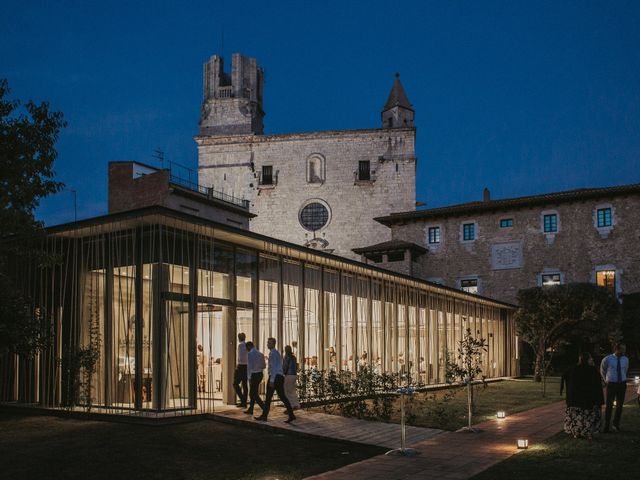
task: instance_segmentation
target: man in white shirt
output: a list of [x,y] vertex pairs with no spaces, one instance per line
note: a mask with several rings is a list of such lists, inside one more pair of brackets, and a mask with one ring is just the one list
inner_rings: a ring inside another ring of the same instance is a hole
[[234,374],[233,386],[237,396],[239,397],[240,401],[236,406],[246,408],[247,404],[247,384],[248,376],[247,371],[248,353],[245,342],[246,337],[244,333],[239,333],[238,338],[239,342],[237,347],[236,368]]
[[250,401],[248,409],[243,412],[252,415],[255,403],[257,403],[264,412],[265,408],[264,402],[260,399],[259,392],[259,387],[263,379],[263,371],[265,367],[265,362],[264,355],[255,348],[252,341],[246,342],[246,348],[248,352],[247,359],[247,374],[249,381],[249,395]]
[[267,422],[267,419],[274,391],[277,392],[280,399],[285,406],[289,418],[284,422],[289,423],[296,419],[289,401],[285,394],[284,387],[284,382],[283,363],[282,356],[279,351],[275,348],[276,344],[275,338],[268,338],[267,345],[270,351],[269,356],[268,370],[269,376],[269,381],[267,389],[265,404],[262,415],[254,419]]
[[614,352],[603,359],[600,368],[600,372],[603,380],[606,384],[606,400],[604,433],[609,432],[614,400],[616,401],[616,409],[612,427],[614,431],[620,431],[620,421],[627,388],[626,382],[629,363],[629,359],[625,356],[626,350],[626,345],[619,343],[614,346]]

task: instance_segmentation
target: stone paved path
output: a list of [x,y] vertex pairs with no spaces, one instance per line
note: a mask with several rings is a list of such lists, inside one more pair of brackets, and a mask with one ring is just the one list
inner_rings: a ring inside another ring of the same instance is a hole
[[[458,480],[467,479],[518,452],[515,441],[519,438],[528,438],[530,446],[541,442],[562,430],[563,425],[565,402],[559,402],[510,416],[503,420],[493,420],[476,425],[483,432],[475,434],[448,432],[411,445],[421,453],[414,457],[394,457],[381,455],[312,477],[306,480],[396,480],[414,478],[425,480],[433,479],[450,480]],[[627,390],[627,401],[635,398],[635,387],[632,383]]]
[[[287,417],[282,408],[277,406],[271,410],[268,422],[264,424],[253,419],[253,417],[242,413],[242,409],[233,407],[217,407],[214,415],[227,420],[245,422],[263,426],[263,428],[280,429],[297,432],[305,434],[385,447],[391,449],[399,446],[400,438],[400,427],[396,424],[361,420],[316,412],[296,411],[297,420],[290,424],[283,423]],[[418,427],[407,427],[407,444],[412,445],[444,433],[442,430]],[[257,406],[255,411],[259,414],[261,410]]]

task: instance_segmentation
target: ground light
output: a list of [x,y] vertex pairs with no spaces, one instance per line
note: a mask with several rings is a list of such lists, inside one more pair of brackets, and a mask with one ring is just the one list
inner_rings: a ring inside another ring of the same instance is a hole
[[401,400],[401,444],[400,448],[394,449],[389,451],[384,455],[405,456],[413,456],[419,453],[417,450],[410,448],[406,448],[406,435],[405,412],[405,396],[414,394],[415,390],[412,386],[407,386],[397,390],[397,392],[400,396]]
[[518,439],[517,442],[517,448],[520,449],[527,449],[528,447],[528,439]]
[[505,419],[506,417],[506,412],[504,411],[498,411],[496,415],[496,418],[499,419]]

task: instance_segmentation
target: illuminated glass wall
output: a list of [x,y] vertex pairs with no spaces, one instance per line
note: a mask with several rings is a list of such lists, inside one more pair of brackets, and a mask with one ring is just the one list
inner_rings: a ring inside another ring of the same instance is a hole
[[[355,371],[369,366],[378,372],[394,372],[417,384],[436,384],[445,382],[446,355],[455,356],[456,347],[468,327],[475,336],[486,338],[490,347],[483,357],[483,373],[489,377],[515,374],[515,341],[510,308],[482,298],[292,246],[276,249],[265,240],[261,248],[248,232],[219,237],[216,228],[175,217],[131,218],[125,220],[74,226],[52,232],[46,247],[62,259],[56,268],[27,267],[28,285],[35,300],[34,312],[48,322],[54,337],[50,347],[33,359],[3,358],[0,399],[58,407],[96,410],[115,413],[212,411],[218,405],[235,402],[231,383],[236,362],[237,333],[243,332],[266,355],[268,337],[276,337],[279,350],[290,344],[302,369]],[[78,366],[78,358],[94,357],[93,366]]]

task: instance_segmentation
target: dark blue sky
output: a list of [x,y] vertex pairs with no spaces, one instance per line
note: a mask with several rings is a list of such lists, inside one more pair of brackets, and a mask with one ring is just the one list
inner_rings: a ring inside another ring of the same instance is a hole
[[[265,129],[267,133],[379,127],[381,110],[397,70],[416,111],[418,170],[418,198],[432,207],[481,199],[483,187],[490,187],[493,199],[584,187],[640,182],[640,1],[460,2],[325,1],[321,2],[161,2],[25,1],[3,0],[0,16],[0,77],[7,77],[15,97],[50,101],[53,108],[63,111],[70,126],[61,134],[56,170],[61,181],[78,190],[79,218],[106,213],[107,161],[130,159],[151,163],[153,151],[160,146],[168,159],[197,167],[195,142],[202,89],[202,64],[210,55],[220,52],[222,29],[226,59],[233,51],[256,57],[265,70]],[[73,220],[73,198],[67,190],[44,201],[38,215],[50,224]]]

